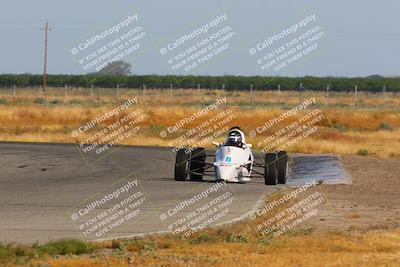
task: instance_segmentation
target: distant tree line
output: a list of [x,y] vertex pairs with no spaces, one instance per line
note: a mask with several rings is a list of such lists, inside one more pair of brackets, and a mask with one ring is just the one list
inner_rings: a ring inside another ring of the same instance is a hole
[[[65,85],[77,87],[88,87],[93,84],[95,87],[114,88],[118,85],[122,88],[141,88],[144,84],[146,88],[170,88],[171,84],[175,88],[196,88],[199,84],[201,88],[214,89],[223,87],[227,90],[249,90],[250,86],[255,90],[276,90],[279,84],[281,90],[299,90],[303,87],[307,90],[324,91],[328,85],[331,91],[353,91],[356,84],[359,90],[370,91],[381,91],[384,85],[387,91],[400,91],[400,77],[382,77],[377,75],[366,77],[349,78],[341,77],[315,77],[311,76],[299,77],[274,77],[252,76],[172,76],[168,75],[164,76],[154,75],[103,75],[93,74],[91,75],[48,75],[48,86],[57,87],[64,87]],[[16,86],[20,87],[39,86],[43,83],[43,79],[42,75],[21,74],[20,75],[8,74],[0,74],[0,87],[9,87]]]

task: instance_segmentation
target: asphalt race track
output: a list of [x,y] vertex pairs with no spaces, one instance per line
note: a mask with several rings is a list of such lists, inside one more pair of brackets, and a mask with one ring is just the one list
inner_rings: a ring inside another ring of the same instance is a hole
[[[0,143],[0,242],[40,242],[62,238],[82,238],[82,229],[78,229],[81,223],[88,223],[83,220],[74,222],[71,214],[123,184],[130,179],[137,179],[141,191],[147,199],[140,207],[140,213],[119,226],[111,233],[105,233],[100,236],[88,235],[87,239],[105,239],[115,237],[125,237],[139,234],[168,231],[181,215],[202,207],[206,200],[202,199],[174,214],[166,216],[171,209],[216,185],[211,182],[176,182],[173,178],[174,162],[166,148],[154,147],[123,147],[106,157],[89,165],[84,161],[76,145],[59,144],[16,143]],[[292,155],[289,185],[300,185],[312,179],[337,182],[349,182],[349,178],[341,166],[339,157],[330,155]],[[234,198],[233,202],[224,204],[225,215],[215,220],[212,224],[226,223],[243,218],[256,207],[262,204],[265,196],[281,186],[265,186],[261,178],[246,184],[226,184],[219,192]],[[115,200],[108,202],[98,209],[104,211],[116,204]],[[207,199],[212,199],[211,193]]]

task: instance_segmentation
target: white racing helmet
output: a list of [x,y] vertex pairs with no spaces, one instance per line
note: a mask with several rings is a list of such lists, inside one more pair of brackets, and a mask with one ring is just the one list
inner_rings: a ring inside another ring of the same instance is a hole
[[245,143],[245,139],[244,134],[239,127],[232,127],[229,131],[227,136],[226,143],[228,145],[232,145],[239,146]]

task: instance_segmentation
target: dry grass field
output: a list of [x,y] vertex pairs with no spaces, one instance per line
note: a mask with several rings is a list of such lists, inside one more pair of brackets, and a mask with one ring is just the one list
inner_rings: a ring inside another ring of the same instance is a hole
[[309,234],[305,231],[297,231],[288,236],[280,238],[269,244],[265,242],[249,240],[243,243],[220,240],[209,241],[205,238],[197,244],[193,244],[169,238],[149,238],[144,241],[117,242],[105,244],[102,250],[91,255],[46,257],[32,260],[20,260],[17,264],[10,263],[5,266],[45,266],[60,267],[67,266],[82,267],[97,266],[101,267],[112,266],[126,267],[131,266],[169,266],[173,267],[196,266],[215,266],[219,267],[226,266],[288,266],[292,267],[299,266],[315,267],[326,266],[336,266],[340,267],[361,266],[369,267],[384,266],[399,266],[400,262],[399,246],[400,236],[398,231],[375,231],[366,233],[338,234]]
[[[354,93],[341,93],[331,92],[328,99],[325,92],[255,91],[251,94],[247,92],[225,92],[221,90],[159,90],[155,89],[137,90],[120,89],[118,96],[116,89],[103,89],[95,88],[91,96],[91,89],[75,88],[68,88],[66,94],[64,88],[48,88],[46,95],[33,89],[17,89],[15,96],[12,90],[0,90],[0,141],[54,142],[71,143],[76,141],[69,135],[71,131],[90,120],[116,107],[126,99],[136,96],[151,120],[145,121],[143,127],[149,129],[144,135],[140,133],[123,141],[122,144],[161,145],[168,145],[171,139],[159,137],[160,131],[212,103],[222,97],[226,97],[227,104],[223,109],[230,109],[235,115],[235,119],[229,123],[241,126],[248,132],[297,105],[303,100],[315,97],[316,104],[308,109],[320,109],[324,115],[324,119],[318,123],[318,131],[286,149],[291,152],[375,155],[381,157],[400,157],[400,95],[396,93],[375,93],[359,92],[356,99]],[[260,143],[269,134],[273,133],[272,129],[248,140],[258,148]],[[294,120],[305,114],[303,110],[288,120]],[[201,122],[196,121],[186,127],[194,127]],[[219,111],[212,111],[207,116],[214,116]]]

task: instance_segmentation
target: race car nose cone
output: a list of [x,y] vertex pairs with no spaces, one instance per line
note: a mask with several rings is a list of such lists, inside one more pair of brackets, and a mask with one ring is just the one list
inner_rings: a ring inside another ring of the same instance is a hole
[[220,166],[217,168],[218,178],[220,179],[228,181],[236,181],[236,173],[235,168],[234,168],[231,166]]

